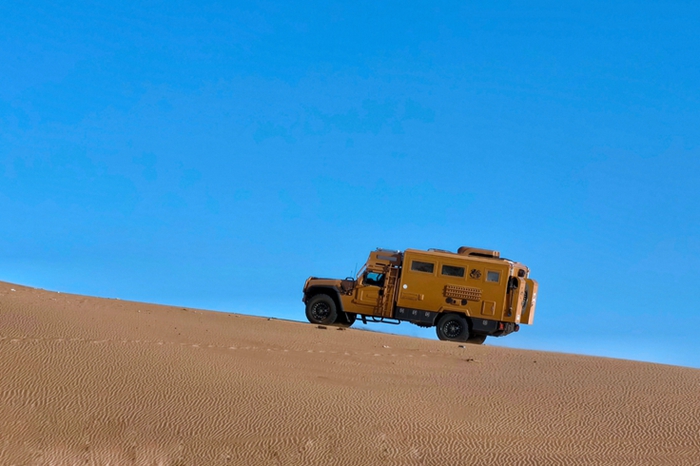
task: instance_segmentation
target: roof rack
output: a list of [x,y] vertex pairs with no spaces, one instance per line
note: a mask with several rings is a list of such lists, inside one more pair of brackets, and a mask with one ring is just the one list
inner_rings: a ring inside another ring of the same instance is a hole
[[458,249],[458,254],[463,255],[482,257],[493,258],[500,258],[500,253],[497,251],[463,246]]

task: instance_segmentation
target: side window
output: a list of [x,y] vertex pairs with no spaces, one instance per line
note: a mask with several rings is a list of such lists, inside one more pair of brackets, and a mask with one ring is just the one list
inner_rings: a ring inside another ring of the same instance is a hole
[[487,271],[486,280],[488,282],[493,282],[498,283],[500,280],[500,273],[496,271]]
[[382,287],[384,283],[384,274],[373,272],[368,272],[364,275],[363,284],[365,285]]
[[420,272],[433,273],[434,271],[434,264],[432,263],[417,261],[412,261],[411,266],[411,270]]
[[441,271],[442,275],[457,277],[464,277],[465,275],[465,269],[464,267],[460,267],[447,265],[443,265]]

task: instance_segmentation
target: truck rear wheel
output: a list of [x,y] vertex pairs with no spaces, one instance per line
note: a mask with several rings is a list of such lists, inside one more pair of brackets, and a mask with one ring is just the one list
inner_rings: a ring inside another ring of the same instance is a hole
[[439,339],[445,341],[460,341],[464,342],[468,340],[469,336],[469,328],[466,318],[458,314],[451,313],[443,316],[439,319],[436,328],[436,332]]
[[336,305],[333,299],[329,296],[325,294],[318,294],[309,299],[306,306],[306,316],[309,322],[317,324],[334,324],[338,318],[338,314]]

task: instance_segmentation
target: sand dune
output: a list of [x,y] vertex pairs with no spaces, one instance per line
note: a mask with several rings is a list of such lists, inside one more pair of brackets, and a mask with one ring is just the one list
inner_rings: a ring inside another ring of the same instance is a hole
[[608,359],[458,344],[306,324],[254,317],[57,293],[0,282],[0,464],[263,465],[395,464],[466,465],[700,465],[700,370]]

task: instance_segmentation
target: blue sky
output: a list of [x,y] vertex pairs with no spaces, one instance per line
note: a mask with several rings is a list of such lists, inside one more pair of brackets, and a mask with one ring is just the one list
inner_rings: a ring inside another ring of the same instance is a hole
[[[696,2],[229,2],[7,2],[0,3],[0,280],[61,291],[304,320],[301,286],[308,275],[345,277],[363,264],[370,249],[485,247],[527,264],[541,287],[535,325],[487,344],[608,356],[700,367],[700,304],[700,5]],[[403,324],[399,327],[375,325],[370,329],[434,338],[434,331]]]

